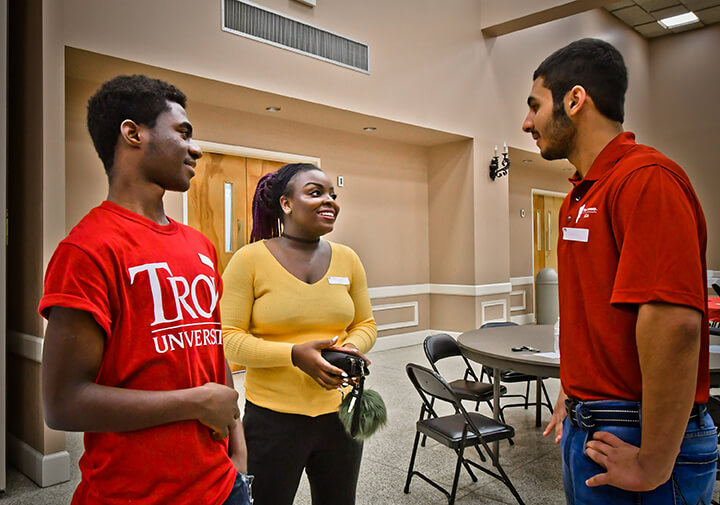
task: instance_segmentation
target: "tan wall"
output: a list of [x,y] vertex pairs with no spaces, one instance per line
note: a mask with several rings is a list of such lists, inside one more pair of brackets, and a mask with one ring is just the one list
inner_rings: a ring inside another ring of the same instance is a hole
[[[345,183],[343,188],[337,188],[341,210],[336,230],[328,235],[328,239],[351,246],[363,260],[370,287],[427,283],[429,275],[428,232],[428,154],[426,148],[401,143],[375,139],[368,135],[354,135],[238,111],[231,111],[202,103],[202,96],[195,94],[188,104],[189,116],[194,125],[196,139],[254,148],[319,157],[324,170],[335,180],[337,175],[343,175]],[[87,211],[105,198],[107,191],[106,177],[85,127],[85,103],[100,84],[67,79],[66,149],[67,227],[71,229]],[[181,193],[167,193],[166,198],[169,214],[181,220]],[[146,66],[137,70],[149,70]]]
[[531,87],[533,72],[541,62],[555,50],[577,39],[585,37],[596,37],[609,41],[621,51],[628,67],[630,84],[626,99],[626,118],[625,125],[627,129],[642,131],[650,129],[652,125],[649,119],[650,101],[648,90],[650,86],[648,53],[648,41],[629,28],[605,10],[598,9],[499,37],[490,42],[490,72],[497,81],[496,88],[498,92],[497,105],[499,109],[494,117],[497,131],[502,132],[508,145],[532,152],[538,151],[530,135],[521,131],[521,124],[527,113],[526,99]]
[[[407,302],[418,302],[418,324],[415,326],[410,326],[394,329],[382,330],[378,332],[378,338],[430,329],[430,295],[424,294],[422,295],[400,297],[376,298],[371,299],[372,305],[374,307],[393,304],[401,304]],[[382,311],[373,311],[377,324],[405,322],[412,320],[413,312],[411,308],[402,308],[402,309]]]
[[12,189],[8,193],[8,286],[10,294],[7,298],[8,308],[8,327],[17,331],[37,336],[42,335],[42,323],[36,311],[42,292],[43,259],[42,255],[43,233],[43,153],[42,148],[43,114],[42,85],[43,80],[42,61],[42,23],[32,16],[41,10],[41,0],[33,0],[27,3],[11,2],[9,14],[10,23],[9,70],[13,77],[9,82],[8,95],[8,121],[12,126],[8,132],[8,167],[8,187]]
[[708,228],[708,267],[712,270],[720,270],[720,184],[718,165],[720,156],[720,121],[720,106],[715,98],[720,80],[720,67],[715,60],[699,56],[716,54],[720,45],[720,25],[714,25],[703,29],[653,40],[650,45],[651,86],[649,92],[653,106],[650,112],[655,127],[646,135],[639,136],[639,140],[652,145],[670,157],[684,168],[691,180],[705,212]]
[[[36,15],[43,11],[42,0],[35,0],[28,2],[9,2],[9,48],[8,69],[13,78],[8,81],[8,123],[12,125],[8,132],[8,190],[7,303],[7,325],[9,337],[13,338],[20,333],[35,337],[43,335],[43,322],[36,312],[42,292],[47,215],[45,163],[45,121],[43,80],[48,76],[43,66],[44,39],[42,19]],[[22,356],[10,354],[7,360],[8,397],[7,402],[7,427],[9,432],[44,454],[64,449],[64,435],[47,429],[44,424],[40,396],[40,364]],[[8,454],[9,461],[17,461],[19,454]]]
[[[564,170],[561,166],[568,169],[572,166],[566,161],[562,162],[556,162],[559,166],[555,167],[549,167],[537,160],[537,156],[527,156],[526,152],[521,150],[511,150],[511,157],[512,161],[509,176],[509,210],[510,232],[510,277],[517,277],[533,276],[533,228],[532,189],[551,191],[566,194],[571,188],[568,178],[572,175],[573,171]],[[530,159],[531,163],[523,163],[522,159]],[[525,210],[525,217],[520,216],[523,209]]]
[[[263,90],[409,123],[460,133],[472,131],[475,113],[483,107],[478,101],[466,99],[478,96],[477,82],[487,57],[478,45],[480,9],[477,0],[454,0],[450,10],[444,2],[407,2],[336,0],[323,2],[313,9],[285,0],[260,0],[259,4],[302,21],[369,44],[371,50],[370,75],[360,73],[222,31],[221,26],[221,2],[198,2],[194,0],[128,0],[124,2],[98,2],[94,0],[69,0],[64,2],[64,32],[66,45]],[[177,45],[178,34],[182,34],[186,44]],[[132,26],[132,38],[126,31]]]
[[430,327],[435,330],[452,331],[462,332],[477,328],[476,321],[476,313],[475,298],[471,296],[464,296],[432,294],[430,297]]
[[435,283],[462,284],[474,284],[475,276],[474,240],[475,234],[474,218],[473,171],[473,148],[472,141],[462,141],[433,147],[430,151],[430,166],[428,176],[428,208],[430,232],[430,282]]

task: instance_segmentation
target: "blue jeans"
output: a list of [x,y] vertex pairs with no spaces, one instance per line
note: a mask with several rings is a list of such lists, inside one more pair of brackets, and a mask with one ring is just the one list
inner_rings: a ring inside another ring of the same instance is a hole
[[233,487],[230,494],[223,505],[252,505],[251,489],[251,485],[253,477],[246,474],[242,474],[238,473]]
[[[704,415],[689,422],[671,477],[666,483],[651,491],[645,492],[631,492],[610,486],[588,487],[584,482],[589,478],[599,473],[605,473],[604,469],[585,454],[585,443],[592,438],[592,432],[581,429],[570,422],[570,415],[565,418],[561,443],[564,487],[568,505],[635,505],[639,504],[664,505],[710,505],[716,476],[716,467],[718,456],[718,441],[716,429],[709,415],[703,410]],[[640,447],[641,431],[640,426],[599,426],[594,430],[610,432],[626,442]],[[638,403],[613,401],[591,402],[605,406],[632,406],[637,408]]]

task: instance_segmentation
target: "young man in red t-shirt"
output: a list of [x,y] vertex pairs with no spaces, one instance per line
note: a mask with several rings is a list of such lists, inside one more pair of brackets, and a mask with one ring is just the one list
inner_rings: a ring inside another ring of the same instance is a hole
[[43,405],[47,424],[54,429],[85,432],[85,451],[79,463],[83,477],[73,497],[73,505],[110,505],[130,503],[144,505],[248,505],[249,479],[246,475],[246,449],[232,377],[224,358],[218,301],[222,290],[214,246],[202,234],[165,216],[162,199],[166,190],[187,191],[201,151],[192,138],[192,128],[184,109],[187,97],[175,87],[159,80],[136,75],[116,77],[103,85],[88,103],[88,129],[110,180],[107,200],[89,212],[59,245],[48,266],[39,312],[48,319],[42,361]]
[[705,252],[707,239],[704,215],[688,178],[679,166],[654,149],[635,143],[633,133],[623,132],[624,98],[628,80],[623,58],[613,46],[599,39],[581,39],[555,52],[537,68],[528,101],[529,111],[522,128],[532,135],[545,159],[567,158],[578,170],[571,179],[574,187],[561,207],[558,255],[560,310],[561,393],[545,436],[555,428],[556,442],[562,441],[563,475],[567,504],[710,503],[716,471],[717,447],[715,428],[705,408],[709,391],[707,297]]

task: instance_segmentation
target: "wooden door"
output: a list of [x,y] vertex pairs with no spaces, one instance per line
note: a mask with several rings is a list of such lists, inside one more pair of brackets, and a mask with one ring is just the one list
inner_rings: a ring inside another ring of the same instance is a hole
[[244,232],[247,210],[246,158],[212,153],[206,153],[197,162],[195,177],[191,181],[191,186],[188,193],[188,224],[205,234],[213,243],[218,253],[218,267],[221,274],[235,251],[246,242]]
[[203,157],[199,159],[196,168],[196,174],[193,178],[188,193],[188,224],[205,234],[213,243],[218,253],[218,267],[221,275],[235,251],[249,242],[252,225],[252,199],[259,179],[263,175],[279,168],[284,163],[215,153],[204,153]]
[[557,272],[558,268],[557,251],[557,246],[559,235],[559,213],[564,197],[537,194],[533,194],[533,254],[534,262],[533,285],[539,271],[545,268],[552,268]]
[[563,201],[563,197],[538,194],[533,194],[533,245],[534,267],[534,277],[536,277],[538,272],[544,268],[554,268],[557,272],[557,244],[559,235],[558,231],[559,215],[559,211]]

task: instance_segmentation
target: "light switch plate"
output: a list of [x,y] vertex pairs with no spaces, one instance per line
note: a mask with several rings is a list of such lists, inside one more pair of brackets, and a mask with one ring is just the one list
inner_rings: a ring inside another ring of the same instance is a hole
[[344,183],[344,179],[341,175],[337,177],[337,186],[339,187],[343,187]]

